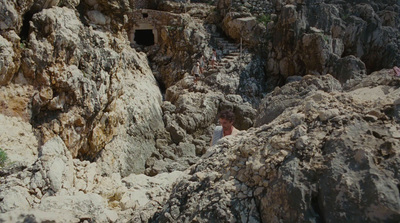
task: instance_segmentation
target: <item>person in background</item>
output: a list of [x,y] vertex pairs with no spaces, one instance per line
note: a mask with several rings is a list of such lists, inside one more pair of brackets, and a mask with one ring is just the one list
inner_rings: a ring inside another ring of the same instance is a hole
[[398,77],[400,76],[400,68],[396,66],[393,67],[394,74],[397,78]]
[[217,53],[215,49],[212,50],[211,63],[212,69],[214,69],[217,58]]
[[204,73],[205,63],[206,65],[206,60],[204,56],[203,54],[200,59],[200,71],[202,75]]
[[234,114],[232,111],[228,110],[223,110],[225,111],[220,112],[218,116],[220,125],[215,127],[214,131],[210,145],[212,146],[214,145],[222,138],[229,135],[236,135],[240,131],[233,126],[234,120]]
[[191,71],[191,73],[195,78],[194,83],[197,84],[197,82],[200,76],[201,71],[200,70],[200,64],[201,63],[197,62],[196,63],[193,67]]

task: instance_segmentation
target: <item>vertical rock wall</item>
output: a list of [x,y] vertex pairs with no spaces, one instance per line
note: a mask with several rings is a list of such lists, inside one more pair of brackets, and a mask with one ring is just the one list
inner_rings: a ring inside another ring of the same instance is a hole
[[[15,87],[11,88],[6,86],[1,87],[1,94],[12,100],[3,102],[2,110],[5,114],[22,117],[26,120],[30,120],[39,133],[39,141],[41,145],[58,134],[71,152],[72,156],[93,161],[101,157],[100,152],[114,139],[119,137],[123,142],[118,143],[123,149],[108,158],[113,160],[118,158],[118,163],[109,164],[107,172],[123,171],[125,176],[132,172],[143,172],[145,160],[155,148],[155,139],[162,134],[164,127],[161,112],[161,93],[149,67],[145,55],[139,53],[130,47],[125,31],[113,26],[108,18],[102,24],[99,19],[109,17],[103,13],[81,15],[87,19],[81,20],[74,8],[79,2],[69,2],[69,7],[55,7],[48,9],[38,8],[39,2],[26,3],[25,8],[7,1],[1,4],[13,15],[2,25],[1,57],[3,62],[1,78],[3,86],[13,81]],[[22,42],[18,34],[22,28],[23,12],[35,12],[29,24],[29,34]],[[21,89],[19,95],[10,96],[15,89]],[[132,157],[142,157],[141,161],[133,162]],[[47,7],[66,4],[53,2]],[[121,159],[119,153],[127,154],[125,158]],[[83,23],[93,22],[92,26],[87,26]],[[120,29],[116,32],[111,32],[111,29]],[[117,151],[119,147],[117,146],[111,149]],[[16,104],[18,96],[21,103]]]
[[[225,33],[236,39],[242,38],[247,45],[261,49],[267,54],[267,62],[266,71],[269,75],[268,81],[280,85],[289,76],[298,75],[303,76],[307,74],[332,74],[343,83],[352,78],[359,78],[374,71],[384,68],[390,68],[400,63],[399,40],[399,33],[400,21],[398,16],[400,8],[399,2],[393,1],[365,1],[361,3],[354,1],[267,1],[247,1],[243,3],[236,1],[220,1],[219,6],[225,17],[222,24]],[[259,39],[243,33],[259,33]],[[223,10],[224,7],[232,7],[229,13]]]

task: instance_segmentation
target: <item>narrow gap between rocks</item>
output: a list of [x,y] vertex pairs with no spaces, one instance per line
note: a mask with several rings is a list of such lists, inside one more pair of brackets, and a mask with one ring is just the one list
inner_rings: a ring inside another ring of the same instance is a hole
[[311,201],[311,205],[313,210],[315,213],[315,219],[317,223],[325,223],[324,220],[321,208],[320,209],[319,198],[319,194],[315,194],[317,195],[312,195]]
[[162,80],[159,80],[157,77],[156,80],[159,88],[162,95],[163,102],[165,100],[166,88],[166,87]]
[[81,1],[77,7],[76,8],[79,13],[79,18],[82,23],[86,26],[90,26],[89,25],[86,18],[85,17],[85,13],[88,9],[88,6],[83,2],[85,1]]
[[[400,194],[400,184],[397,184],[397,188],[399,193]],[[399,194],[399,198],[400,196]]]
[[23,17],[23,24],[20,33],[21,42],[26,42],[29,36],[30,22],[31,21],[33,16],[36,13],[32,11],[29,11],[25,13]]

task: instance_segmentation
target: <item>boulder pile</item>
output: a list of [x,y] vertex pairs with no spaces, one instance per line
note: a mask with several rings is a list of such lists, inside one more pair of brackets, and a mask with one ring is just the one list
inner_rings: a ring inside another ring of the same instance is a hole
[[[36,0],[18,1],[0,0],[0,222],[394,222],[400,219],[400,177],[398,169],[400,162],[400,78],[393,75],[392,66],[400,66],[399,35],[399,2],[394,0],[372,1],[304,1],[280,0],[218,1],[207,3],[173,1],[81,0]],[[213,129],[218,123],[217,113],[226,109],[232,110],[236,116],[234,126],[241,131],[236,137],[224,137],[214,147],[209,146]],[[217,49],[216,67],[206,67],[197,84],[189,71],[202,56],[210,59],[212,49]],[[152,38],[151,45],[142,45],[137,37]]]
[[264,99],[255,127],[234,137],[226,137],[215,146],[210,148],[197,163],[188,169],[189,173],[174,186],[171,196],[162,210],[155,215],[151,222],[355,222],[390,222],[400,218],[400,207],[399,188],[400,176],[397,170],[400,160],[400,121],[399,117],[400,79],[393,76],[390,70],[381,70],[345,90],[338,81],[330,75],[320,76],[305,76],[302,81],[291,83],[275,90]]

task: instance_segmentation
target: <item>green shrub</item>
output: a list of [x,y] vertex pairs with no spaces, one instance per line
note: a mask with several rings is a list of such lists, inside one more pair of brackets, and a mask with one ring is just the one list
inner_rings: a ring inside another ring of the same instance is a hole
[[4,167],[5,166],[7,161],[8,161],[8,157],[6,153],[3,149],[0,148],[0,167]]
[[267,25],[271,20],[271,17],[272,16],[263,14],[257,17],[257,21],[260,23],[263,23],[266,27]]
[[329,42],[330,37],[327,35],[323,35],[324,40],[326,43],[330,43]]
[[26,49],[26,43],[25,42],[21,42],[20,45],[21,50],[22,49]]

